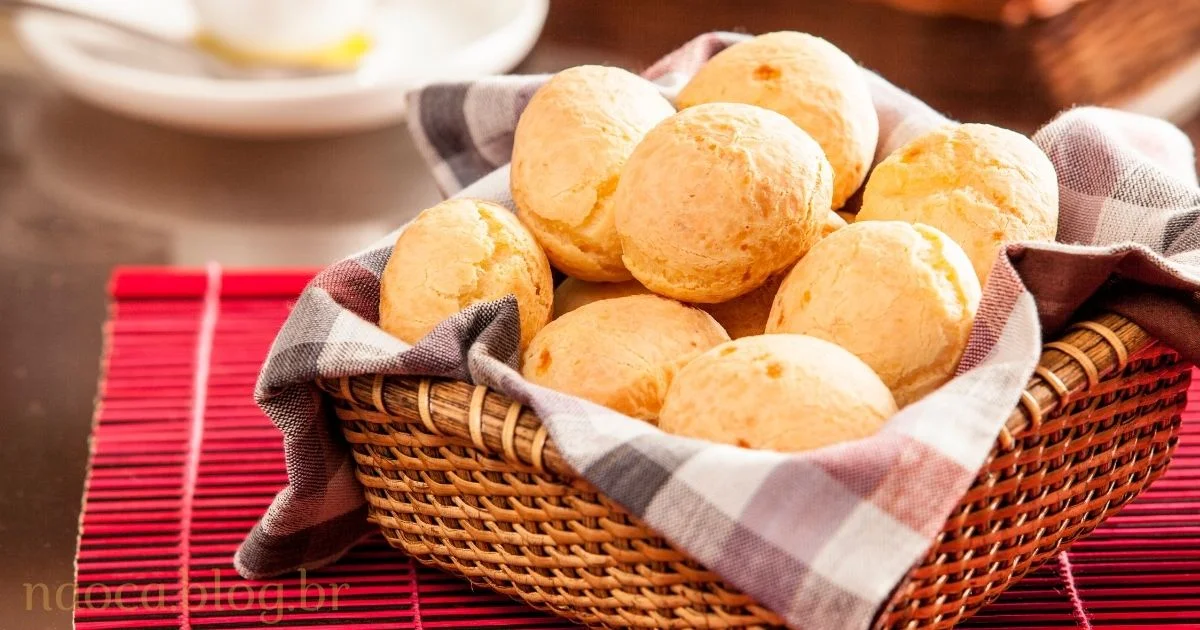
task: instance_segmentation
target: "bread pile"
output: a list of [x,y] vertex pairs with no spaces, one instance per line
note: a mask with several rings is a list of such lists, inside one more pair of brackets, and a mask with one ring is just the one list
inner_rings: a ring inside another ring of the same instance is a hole
[[[822,38],[782,31],[746,40],[714,56],[670,103],[652,84],[630,73],[609,67],[583,66],[562,71],[538,90],[522,114],[515,135],[510,182],[517,215],[487,202],[455,199],[427,209],[401,233],[381,281],[380,327],[413,344],[441,321],[473,303],[514,295],[520,308],[522,373],[530,382],[581,397],[681,435],[752,448],[799,452],[871,435],[905,405],[913,404],[952,378],[966,348],[986,279],[1004,244],[1020,240],[1054,240],[1057,231],[1058,179],[1047,157],[1025,136],[983,124],[953,124],[925,133],[871,168],[880,130],[865,74],[849,57]],[[862,188],[862,206],[855,215],[842,206]],[[550,266],[568,276],[555,290]]]

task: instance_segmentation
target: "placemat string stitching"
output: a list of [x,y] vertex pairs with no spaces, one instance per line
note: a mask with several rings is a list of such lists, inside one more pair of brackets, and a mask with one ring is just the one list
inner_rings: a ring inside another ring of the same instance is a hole
[[190,543],[195,497],[204,432],[204,420],[206,411],[208,383],[210,371],[212,350],[219,313],[222,272],[220,265],[215,262],[209,262],[206,267],[206,286],[203,306],[196,346],[188,449],[186,459],[183,493],[180,534],[181,576],[180,621],[182,630],[190,630],[191,626],[189,603],[188,599],[191,561],[191,548]]

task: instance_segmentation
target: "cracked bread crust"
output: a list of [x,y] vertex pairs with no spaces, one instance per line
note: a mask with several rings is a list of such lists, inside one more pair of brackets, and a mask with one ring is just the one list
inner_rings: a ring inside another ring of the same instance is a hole
[[718,303],[744,295],[796,261],[811,246],[830,211],[833,174],[817,142],[782,115],[748,104],[714,103],[689,108],[663,121],[646,135],[626,163],[614,200],[617,230],[622,246],[624,263],[636,279],[653,292],[689,303]]
[[981,296],[980,286],[966,253],[945,234],[928,226],[897,221],[867,221],[850,225],[818,243],[788,274],[775,298],[766,331],[811,335],[840,345],[867,363],[891,390],[898,405],[911,404],[952,378],[966,345]]
[[700,353],[729,339],[720,325],[702,310],[659,296],[647,294],[600,300],[580,307],[551,322],[533,340],[525,354],[522,373],[530,382],[583,398],[636,418],[655,422],[668,387],[679,369]]
[[677,102],[681,109],[712,102],[736,102],[760,106],[780,113],[810,134],[822,148],[832,167],[834,177],[832,207],[837,210],[862,185],[873,159],[879,134],[878,118],[863,71],[849,56],[824,39],[806,34],[786,31],[765,34],[736,44],[719,53],[706,63],[680,92]]
[[474,303],[498,299],[513,293],[517,299],[521,326],[521,347],[525,348],[533,337],[551,318],[553,282],[548,261],[533,237],[507,209],[485,201],[466,199],[450,199],[423,211],[400,234],[380,280],[380,328],[409,343],[416,343],[440,322]]
[[674,113],[674,109],[652,84],[624,70],[600,66],[579,66],[559,72],[537,91],[521,115],[515,134],[511,170],[511,190],[520,218],[534,234],[554,266],[570,276],[594,282],[620,282],[632,277],[623,265],[613,217],[612,196],[617,187],[622,167],[642,137],[657,123]]
[[863,361],[834,344],[810,336],[783,334],[746,337],[719,345],[696,358],[679,372],[670,389],[660,415],[660,428],[671,433],[749,448],[788,452],[803,451],[873,435],[896,410],[895,402],[884,383]]
[[1057,233],[1059,196],[1056,170],[1040,148],[1025,136],[1002,128],[981,124],[948,125],[920,136],[890,155],[876,167],[867,183],[857,221],[896,220],[927,224],[943,232],[960,245],[970,259],[981,282],[985,282],[1002,244],[1021,240],[1053,241]]

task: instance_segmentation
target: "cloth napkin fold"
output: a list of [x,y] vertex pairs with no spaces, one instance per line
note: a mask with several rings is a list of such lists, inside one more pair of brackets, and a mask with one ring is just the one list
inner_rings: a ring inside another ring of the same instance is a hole
[[[1200,359],[1200,196],[1192,163],[1193,150],[1185,135],[1163,121],[1106,110],[1085,107],[1064,113],[1033,138],[1058,168],[1061,198],[1059,244],[1013,244],[996,260],[958,376],[930,396],[902,410],[872,437],[797,455],[747,450],[677,437],[596,405],[528,383],[515,371],[518,317],[512,297],[471,307],[444,322],[413,347],[377,329],[379,279],[396,234],[324,270],[305,290],[271,350],[257,384],[257,401],[283,432],[290,482],[244,541],[234,561],[242,576],[259,578],[331,562],[370,530],[348,447],[311,383],[316,378],[378,373],[448,377],[486,384],[534,408],[570,466],[675,544],[798,628],[865,628],[910,567],[922,557],[988,454],[1039,358],[1043,329],[1052,335],[1082,306],[1110,307],[1128,315],[1194,360]],[[410,96],[410,126],[444,193],[488,199],[510,206],[507,166],[517,117],[545,76],[491,78],[472,83],[430,86]],[[948,121],[911,96],[866,70],[881,123],[877,161],[917,134]],[[745,35],[710,32],[672,53],[643,73],[670,97],[710,57]]]

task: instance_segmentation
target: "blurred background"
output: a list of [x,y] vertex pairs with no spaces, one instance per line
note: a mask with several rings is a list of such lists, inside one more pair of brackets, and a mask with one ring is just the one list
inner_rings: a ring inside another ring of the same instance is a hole
[[[59,15],[5,13],[0,22],[0,359],[0,456],[5,476],[0,491],[0,628],[20,610],[21,628],[69,628],[70,610],[26,611],[22,583],[69,583],[100,354],[108,277],[115,265],[201,265],[212,259],[226,266],[321,266],[366,245],[440,198],[403,122],[403,91],[418,82],[496,72],[550,72],[581,63],[605,63],[640,70],[702,31],[802,30],[827,38],[865,65],[957,120],[991,123],[1030,133],[1061,110],[1077,104],[1103,104],[1170,119],[1200,142],[1200,0],[769,0],[706,2],[679,0],[587,0],[455,2],[382,0],[364,15],[378,59],[352,78],[247,79],[236,83],[205,76],[177,76],[160,55],[114,45],[114,35]],[[67,4],[175,37],[191,38],[205,4],[174,0],[91,0]],[[204,15],[206,26],[231,35],[246,24],[221,25],[222,14]],[[356,54],[352,38],[323,53],[329,58]]]

